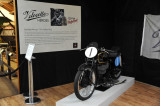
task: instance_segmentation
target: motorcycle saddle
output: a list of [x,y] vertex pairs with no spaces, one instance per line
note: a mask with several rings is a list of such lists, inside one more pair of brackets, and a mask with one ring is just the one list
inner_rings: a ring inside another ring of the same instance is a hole
[[116,57],[120,55],[120,48],[118,47],[112,47],[112,49],[108,51],[109,53],[109,57]]

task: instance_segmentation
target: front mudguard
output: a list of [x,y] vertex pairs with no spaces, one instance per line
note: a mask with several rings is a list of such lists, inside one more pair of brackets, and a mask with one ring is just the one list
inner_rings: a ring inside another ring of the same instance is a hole
[[87,66],[87,65],[88,64],[84,63],[82,64],[78,67],[78,71],[84,71]]
[[90,65],[89,65],[85,63],[84,63],[82,64],[78,67],[78,71],[83,71],[87,68],[91,68],[94,72],[95,68]]

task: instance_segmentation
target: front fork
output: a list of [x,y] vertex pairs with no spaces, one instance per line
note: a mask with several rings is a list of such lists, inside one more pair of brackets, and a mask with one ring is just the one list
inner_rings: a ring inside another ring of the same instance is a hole
[[[97,80],[96,82],[97,79],[95,78],[97,78],[96,73],[93,68],[92,66],[89,71],[90,71],[89,79],[92,85],[93,84],[95,87],[96,85]],[[94,79],[92,78],[93,76],[92,75],[94,71],[95,77]],[[95,79],[95,84],[92,80],[93,79],[94,81]]]
[[119,57],[120,59],[120,67],[122,67],[122,60],[121,53]]
[[95,80],[97,80],[97,74],[95,70],[96,68],[97,67],[93,65],[93,62],[92,65],[87,65],[89,64],[85,63],[81,65],[80,65],[78,69],[80,71],[85,71],[83,72],[88,71],[89,71],[89,80],[90,84],[94,84],[92,85],[96,86],[96,82],[98,81],[95,81],[95,83],[93,83],[92,78],[93,71],[95,74],[95,78],[96,76]]

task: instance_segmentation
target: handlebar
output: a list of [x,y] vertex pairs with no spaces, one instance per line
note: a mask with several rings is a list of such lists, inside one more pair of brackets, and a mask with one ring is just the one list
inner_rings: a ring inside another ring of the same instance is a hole
[[[102,50],[108,52],[116,52],[114,50],[110,50],[106,49],[103,47],[97,50]],[[86,48],[82,49],[78,50],[81,51],[88,49]]]

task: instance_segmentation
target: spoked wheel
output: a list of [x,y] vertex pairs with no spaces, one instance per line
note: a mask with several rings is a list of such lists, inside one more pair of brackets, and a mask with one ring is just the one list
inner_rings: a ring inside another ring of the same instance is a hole
[[78,99],[83,100],[85,100],[91,97],[95,89],[96,76],[94,71],[91,71],[91,68],[88,68],[83,71],[78,71],[75,78],[74,83],[74,87],[75,95],[76,95]]

